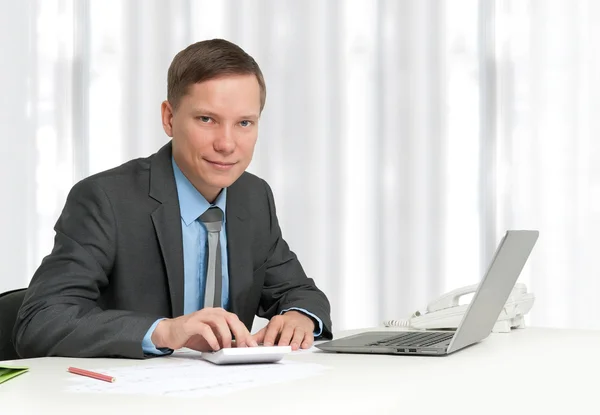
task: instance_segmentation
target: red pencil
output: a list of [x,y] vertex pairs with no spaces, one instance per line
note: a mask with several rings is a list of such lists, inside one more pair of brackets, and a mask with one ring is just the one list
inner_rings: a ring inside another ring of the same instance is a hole
[[69,367],[68,372],[100,380],[108,382],[115,382],[115,378],[110,376],[82,369],[73,367]]

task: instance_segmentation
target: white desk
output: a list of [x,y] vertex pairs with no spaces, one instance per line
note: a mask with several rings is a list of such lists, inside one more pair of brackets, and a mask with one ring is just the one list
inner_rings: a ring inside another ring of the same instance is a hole
[[[600,370],[600,331],[587,331],[528,328],[508,334],[493,334],[482,342],[445,357],[333,354],[321,352],[292,354],[288,359],[322,364],[332,368],[313,378],[238,392],[229,396],[197,399],[72,393],[64,391],[70,376],[76,376],[66,372],[67,366],[77,366],[89,369],[149,363],[137,360],[44,358],[22,360],[11,363],[30,367],[30,371],[0,386],[0,409],[21,408],[20,413],[91,413],[114,414],[126,413],[207,414],[312,414],[426,414],[430,413],[525,414],[600,414],[600,393],[598,389]],[[341,332],[337,337],[353,334],[354,332]]]

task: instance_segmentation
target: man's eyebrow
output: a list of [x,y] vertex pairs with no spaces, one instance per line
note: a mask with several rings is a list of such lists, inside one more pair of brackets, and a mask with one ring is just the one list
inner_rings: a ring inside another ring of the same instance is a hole
[[[200,108],[195,108],[191,110],[193,111],[192,112],[196,114],[201,114],[205,116],[208,116],[216,118],[220,118],[221,117],[217,114],[211,111]],[[260,117],[256,114],[251,114],[247,115],[244,115],[238,118],[242,119],[246,119],[255,120],[259,118]]]
[[193,108],[192,111],[194,113],[200,114],[213,117],[218,117],[218,114],[215,113],[211,111],[200,108]]

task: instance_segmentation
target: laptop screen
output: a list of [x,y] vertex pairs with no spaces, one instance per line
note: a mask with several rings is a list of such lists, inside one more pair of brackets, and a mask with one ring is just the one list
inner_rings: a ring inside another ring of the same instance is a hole
[[448,352],[452,352],[482,340],[490,334],[536,242],[539,235],[539,231],[519,230],[517,231],[507,231],[500,243],[485,275],[482,280],[459,326],[453,339],[448,348]]

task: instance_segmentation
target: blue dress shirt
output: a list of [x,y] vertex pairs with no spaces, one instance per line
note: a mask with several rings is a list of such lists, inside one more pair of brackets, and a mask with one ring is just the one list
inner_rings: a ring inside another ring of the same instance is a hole
[[[181,171],[172,158],[172,164],[174,172],[180,207],[184,260],[184,315],[200,310],[204,303],[204,295],[206,280],[206,246],[207,234],[205,226],[198,218],[208,209],[214,205],[223,211],[223,221],[220,234],[222,274],[222,308],[228,309],[229,299],[228,257],[226,227],[226,202],[227,188],[223,189],[212,205],[203,197]],[[157,349],[151,341],[151,336],[161,319],[158,319],[150,328],[143,339],[142,347],[145,354],[168,354],[169,350]],[[314,334],[317,338],[322,332],[322,321],[312,313],[300,308],[292,308],[281,311],[281,313],[294,309],[303,312],[316,320],[319,325]]]

